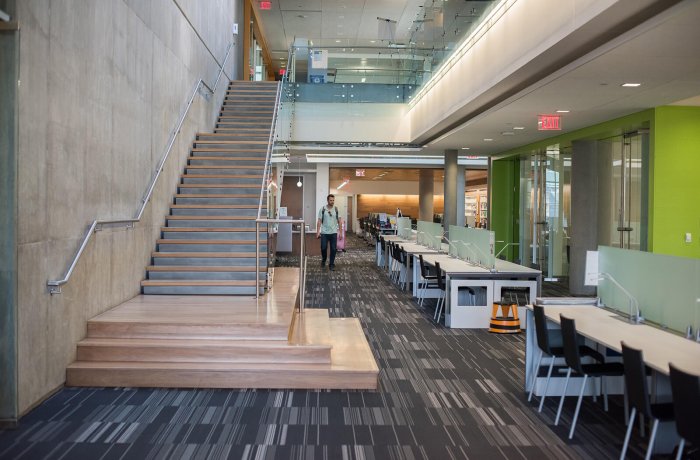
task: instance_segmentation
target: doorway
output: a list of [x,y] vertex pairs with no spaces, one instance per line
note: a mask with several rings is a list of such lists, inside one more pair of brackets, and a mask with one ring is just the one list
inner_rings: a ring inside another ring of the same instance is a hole
[[545,281],[556,281],[561,277],[568,277],[570,250],[570,224],[571,156],[571,150],[554,145],[549,147],[544,151],[534,153],[521,158],[520,199],[520,232],[519,250],[520,260],[525,264],[541,270]]

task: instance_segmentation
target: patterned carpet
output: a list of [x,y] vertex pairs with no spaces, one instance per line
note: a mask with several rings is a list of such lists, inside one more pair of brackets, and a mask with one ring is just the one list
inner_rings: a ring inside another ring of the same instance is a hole
[[[568,397],[561,426],[552,426],[556,402],[550,397],[542,414],[537,414],[534,403],[528,403],[523,389],[524,335],[500,336],[481,330],[454,330],[432,324],[432,304],[421,310],[407,293],[399,292],[373,264],[373,250],[357,238],[349,238],[347,252],[338,255],[336,272],[320,268],[319,258],[309,260],[306,305],[329,309],[331,317],[359,317],[381,370],[379,391],[319,391],[119,389],[63,389],[23,418],[18,429],[0,433],[0,458],[25,459],[206,459],[389,459],[579,459],[617,458],[624,435],[621,408],[613,400],[609,414],[592,401],[585,401],[574,441],[566,439],[575,400]],[[630,458],[640,458],[643,441],[633,438]]]

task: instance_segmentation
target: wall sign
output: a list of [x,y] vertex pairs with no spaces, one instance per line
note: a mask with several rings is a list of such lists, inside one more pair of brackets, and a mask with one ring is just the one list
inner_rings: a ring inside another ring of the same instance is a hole
[[538,116],[538,130],[546,131],[549,130],[561,130],[561,115],[543,114]]

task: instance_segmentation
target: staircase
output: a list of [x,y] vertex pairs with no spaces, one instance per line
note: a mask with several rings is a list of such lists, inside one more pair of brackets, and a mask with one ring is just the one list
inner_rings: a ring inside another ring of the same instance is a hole
[[[171,207],[152,256],[152,264],[146,268],[146,279],[142,281],[142,294],[197,295],[255,295],[255,224],[278,83],[234,81],[230,83],[213,133],[201,133],[197,135]],[[267,267],[267,232],[260,231],[260,282],[264,286]]]

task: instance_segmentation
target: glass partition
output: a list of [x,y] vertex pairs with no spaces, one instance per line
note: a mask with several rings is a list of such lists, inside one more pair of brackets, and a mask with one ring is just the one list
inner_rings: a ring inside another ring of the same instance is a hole
[[397,234],[402,237],[408,239],[412,239],[412,234],[411,219],[408,217],[401,217],[397,219]]
[[456,226],[449,226],[449,233],[450,237],[449,252],[450,254],[489,269],[495,268],[495,232],[487,230],[475,228]]
[[418,221],[417,226],[417,243],[427,246],[434,249],[439,250],[441,246],[443,233],[442,224],[424,221]]
[[[644,252],[603,246],[599,246],[599,272],[608,274],[627,290],[637,301],[642,314],[646,320],[678,332],[684,333],[689,325],[696,332],[700,325],[700,260]],[[598,294],[604,304],[609,307],[627,314],[629,309],[629,297],[611,281],[602,277],[598,286]]]

